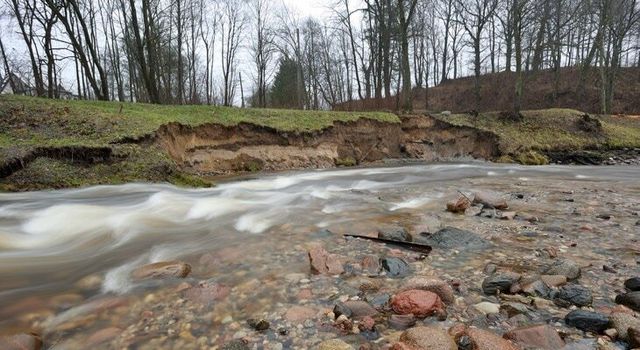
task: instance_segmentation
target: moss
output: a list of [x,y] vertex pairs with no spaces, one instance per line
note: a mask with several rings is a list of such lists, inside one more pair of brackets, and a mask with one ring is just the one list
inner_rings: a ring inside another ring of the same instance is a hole
[[336,166],[341,167],[351,167],[357,165],[357,160],[352,157],[345,157],[343,158],[338,158],[334,161]]
[[549,159],[545,155],[541,154],[536,151],[531,150],[529,151],[520,153],[515,156],[515,161],[521,164],[526,165],[549,165]]
[[582,149],[605,148],[640,147],[640,120],[636,119],[613,116],[596,116],[601,121],[603,133],[592,133],[579,130],[577,125],[585,113],[568,109],[548,109],[546,110],[522,111],[522,121],[516,122],[503,120],[503,113],[495,112],[482,114],[475,118],[467,114],[455,114],[445,118],[435,117],[452,124],[473,127],[496,134],[499,138],[501,154],[522,154],[523,160],[540,161],[534,157],[521,150],[536,150],[540,152],[564,150],[577,150]]

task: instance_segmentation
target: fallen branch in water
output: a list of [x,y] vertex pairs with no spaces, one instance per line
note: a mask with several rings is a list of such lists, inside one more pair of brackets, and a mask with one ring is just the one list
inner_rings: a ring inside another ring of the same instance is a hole
[[407,249],[424,254],[428,254],[432,251],[432,247],[428,245],[416,243],[392,240],[376,237],[360,235],[352,234],[344,234],[343,236],[346,238],[359,238],[376,242],[383,243],[396,246]]

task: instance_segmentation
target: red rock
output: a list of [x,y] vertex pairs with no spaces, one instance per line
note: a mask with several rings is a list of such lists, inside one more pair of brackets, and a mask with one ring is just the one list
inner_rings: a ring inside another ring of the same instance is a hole
[[366,255],[363,259],[361,263],[363,270],[370,274],[377,274],[379,273],[381,269],[380,260],[378,256],[372,255]]
[[87,339],[86,344],[89,346],[98,345],[113,339],[122,333],[122,329],[115,327],[110,327],[98,331],[94,333]]
[[189,288],[183,291],[183,296],[187,299],[200,304],[207,305],[225,298],[230,294],[231,289],[224,285],[209,281],[202,281],[197,285]]
[[464,333],[464,335],[468,336],[472,344],[474,350],[520,350],[520,348],[509,341],[504,339],[497,335],[488,331],[483,330],[471,327],[468,327]]
[[288,321],[293,322],[300,323],[308,319],[314,318],[317,314],[317,310],[313,308],[309,307],[301,306],[294,306],[289,308],[285,314],[285,317]]
[[308,255],[310,260],[311,268],[312,272],[317,274],[338,275],[345,271],[338,255],[330,254],[322,247],[317,245],[308,250]]
[[138,268],[132,272],[132,277],[139,280],[146,279],[156,279],[176,277],[177,278],[185,278],[191,271],[191,265],[178,261],[167,261],[165,262],[161,262],[145,265]]
[[297,299],[302,300],[307,300],[312,298],[313,296],[312,290],[310,289],[302,289],[298,292],[297,297]]
[[438,295],[442,301],[446,304],[450,304],[454,302],[455,298],[453,290],[447,283],[441,280],[433,278],[426,277],[422,277],[418,276],[410,279],[402,286],[401,291],[410,290],[423,290],[432,292]]
[[417,317],[426,317],[431,315],[444,313],[444,306],[439,296],[432,292],[421,290],[409,290],[398,293],[391,299],[391,306],[394,312],[403,315],[413,314]]
[[538,349],[553,350],[560,349],[566,345],[555,329],[548,325],[534,325],[514,329],[506,333],[503,337],[516,343],[524,348],[530,347]]
[[430,326],[422,327],[415,327],[407,330],[399,337],[399,343],[394,344],[392,349],[399,350],[456,350],[458,349],[457,345],[450,335],[444,330],[436,326]]
[[360,321],[359,328],[362,331],[372,331],[374,328],[375,324],[375,320],[370,316],[366,316]]
[[42,340],[40,336],[34,333],[30,334],[23,333],[7,336],[0,336],[0,349],[5,350],[38,350],[42,348]]
[[471,205],[471,201],[467,198],[463,196],[460,196],[459,198],[453,201],[447,203],[447,211],[454,213],[460,214],[465,212]]

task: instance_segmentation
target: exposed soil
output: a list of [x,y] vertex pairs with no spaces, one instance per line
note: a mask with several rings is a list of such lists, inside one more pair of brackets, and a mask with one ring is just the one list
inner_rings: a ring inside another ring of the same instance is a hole
[[189,172],[201,174],[223,174],[244,171],[271,170],[281,170],[301,168],[327,168],[339,165],[358,165],[387,159],[410,158],[429,161],[465,157],[492,159],[498,156],[497,139],[494,135],[471,128],[453,126],[427,116],[410,116],[402,118],[402,124],[391,124],[362,118],[355,122],[338,122],[333,126],[317,132],[305,133],[286,133],[270,128],[245,123],[229,127],[214,124],[192,127],[174,123],[162,127],[157,133],[156,140],[183,169]]
[[84,164],[92,164],[108,162],[112,159],[113,152],[111,148],[107,147],[66,146],[64,147],[40,147],[10,159],[0,166],[0,178],[6,177],[14,173],[27,167],[30,163],[38,158],[42,157],[59,160],[64,160]]

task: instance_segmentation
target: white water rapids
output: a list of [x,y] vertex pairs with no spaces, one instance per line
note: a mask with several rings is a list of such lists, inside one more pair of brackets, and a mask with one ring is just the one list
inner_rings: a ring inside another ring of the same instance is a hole
[[102,186],[73,190],[0,194],[0,300],[8,302],[15,296],[51,290],[60,291],[87,275],[94,273],[107,273],[101,290],[111,292],[124,292],[133,286],[128,278],[131,269],[142,264],[198,254],[217,248],[274,237],[275,233],[285,230],[310,232],[340,224],[370,219],[381,213],[416,210],[451,193],[451,185],[458,180],[480,178],[507,178],[513,181],[527,181],[531,179],[605,181],[615,183],[640,181],[640,170],[636,167],[570,167],[560,166],[526,167],[480,163],[468,163],[300,172],[268,175],[225,183],[211,189],[189,190],[166,185],[132,184],[117,186]]

